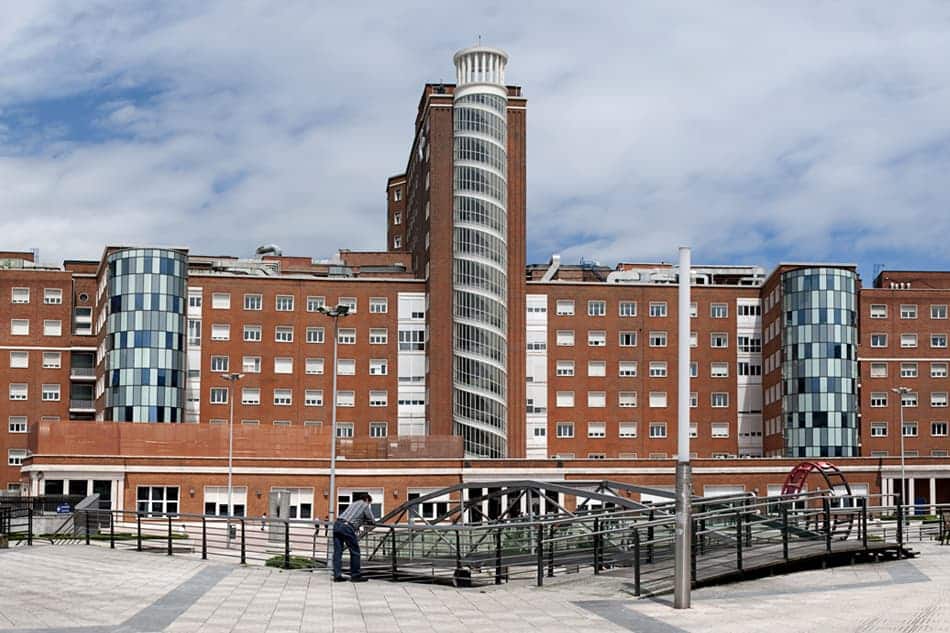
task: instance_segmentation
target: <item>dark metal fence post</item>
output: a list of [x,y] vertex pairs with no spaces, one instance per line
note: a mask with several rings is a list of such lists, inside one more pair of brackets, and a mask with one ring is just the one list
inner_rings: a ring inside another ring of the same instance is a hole
[[789,524],[788,505],[783,501],[781,508],[782,524],[782,542],[783,558],[786,563],[789,562]]
[[390,528],[391,550],[391,574],[394,581],[397,577],[397,554],[396,535],[395,528],[394,526]]
[[461,555],[461,538],[459,529],[456,529],[455,532],[456,560],[456,570],[462,570]]
[[85,544],[90,546],[90,513],[87,509],[84,513],[85,535]]
[[742,517],[742,513],[737,511],[736,518],[736,542],[737,570],[742,573],[743,567],[743,540]]
[[137,551],[142,552],[142,535],[141,516],[141,512],[136,512],[137,526]]
[[202,515],[202,547],[201,551],[203,560],[207,560],[207,524],[206,517]]
[[898,558],[903,558],[903,546],[904,536],[903,532],[904,516],[904,510],[902,502],[898,502],[896,506],[897,522],[897,539],[899,547],[898,550]]
[[832,529],[831,522],[830,499],[826,497],[823,500],[823,516],[825,536],[826,546],[826,552],[831,554],[832,548]]
[[697,540],[698,532],[697,527],[698,523],[696,519],[691,519],[691,550],[690,555],[691,559],[690,563],[691,571],[691,581],[695,583],[697,576],[697,553],[699,545]]
[[634,592],[635,596],[640,596],[641,590],[641,562],[640,558],[641,554],[641,547],[640,542],[639,529],[635,527],[633,531],[634,547]]
[[860,507],[861,505],[860,525],[860,529],[862,541],[862,546],[866,551],[868,547],[868,535],[867,531],[868,521],[867,497],[863,497],[859,499]]
[[599,523],[599,519],[595,518],[593,524],[594,531],[593,546],[593,565],[595,574],[599,574],[600,570],[600,564],[599,560],[601,540],[600,528]]
[[745,508],[745,519],[744,523],[745,527],[746,547],[752,547],[752,528],[751,513],[748,509],[749,504],[748,501],[744,501],[743,504]]
[[496,585],[500,585],[502,581],[502,535],[501,528],[497,528],[495,535],[496,558],[495,581],[494,581]]
[[28,520],[28,525],[27,542],[30,547],[33,543],[33,511],[32,507],[27,508]]
[[240,546],[241,563],[242,565],[246,564],[246,523],[244,518],[240,518],[240,522],[241,527]]
[[[285,527],[284,540],[284,569],[290,569],[290,528],[289,519],[285,519],[284,522]],[[244,556],[243,518],[242,521],[242,560]]]
[[699,537],[700,553],[705,554],[706,528],[706,519],[700,519],[699,524],[699,528],[700,532]]
[[553,540],[555,535],[555,527],[553,524],[549,529],[549,536],[548,563],[547,577],[554,577],[554,572],[555,554],[556,544]]
[[172,538],[172,519],[171,515],[167,515],[167,555],[171,557],[173,553]]
[[647,562],[652,564],[654,559],[654,528],[653,524],[654,518],[654,510],[651,510],[648,517],[649,525],[647,529]]
[[110,549],[115,549],[115,536],[114,515],[111,509],[109,513],[110,527]]
[[543,525],[539,525],[537,529],[537,586],[543,586],[544,566],[543,529]]

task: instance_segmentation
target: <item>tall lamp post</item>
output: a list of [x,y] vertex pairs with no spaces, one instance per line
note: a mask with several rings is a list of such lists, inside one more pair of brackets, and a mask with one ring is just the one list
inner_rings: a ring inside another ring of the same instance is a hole
[[900,413],[899,417],[900,423],[899,431],[900,445],[901,489],[901,503],[907,506],[907,486],[905,472],[904,426],[904,416],[903,411],[904,407],[903,400],[904,395],[912,392],[911,388],[898,386],[890,390],[898,395],[899,399],[898,403]]
[[[228,393],[229,409],[228,457],[227,472],[227,515],[229,519],[233,514],[232,494],[233,464],[233,420],[234,401],[237,382],[245,376],[240,373],[226,373],[221,375],[221,378],[229,383]],[[231,525],[229,520],[228,525],[228,535],[227,539],[229,547],[231,539]]]
[[317,310],[327,316],[331,317],[333,321],[333,349],[331,424],[331,447],[328,520],[329,525],[327,551],[327,569],[332,571],[333,542],[331,529],[335,518],[336,492],[335,492],[336,462],[337,426],[337,372],[338,338],[337,332],[339,320],[349,315],[349,306],[340,304],[333,308],[322,306]]
[[691,253],[689,247],[679,247],[678,311],[678,422],[678,446],[676,470],[674,558],[674,608],[679,609],[691,608],[691,499],[692,495],[690,453],[690,315]]

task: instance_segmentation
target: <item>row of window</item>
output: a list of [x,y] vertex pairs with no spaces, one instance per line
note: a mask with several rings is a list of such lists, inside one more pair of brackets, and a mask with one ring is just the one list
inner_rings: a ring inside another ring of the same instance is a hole
[[[587,408],[602,408],[607,406],[607,393],[603,391],[587,391]],[[618,396],[617,406],[623,408],[634,408],[638,406],[638,393],[634,391],[619,391]],[[575,407],[575,391],[556,391],[555,406],[559,408]],[[655,391],[649,392],[648,401],[648,406],[652,408],[664,408],[668,406],[668,397],[666,391]],[[729,408],[729,392],[711,392],[710,397],[710,405],[714,408]],[[696,392],[691,392],[691,406],[698,406],[698,396]]]
[[[555,303],[555,315],[560,316],[575,316],[575,299],[557,299]],[[607,315],[607,300],[587,300],[587,316],[600,317]],[[669,316],[668,305],[666,301],[649,302],[648,313],[650,317],[661,318]],[[637,306],[637,301],[618,301],[618,317],[636,317],[638,313]],[[716,319],[723,319],[728,318],[729,308],[727,303],[710,303],[710,317]],[[737,307],[738,316],[761,316],[761,306],[757,304],[742,304]],[[537,305],[529,308],[528,312],[546,312],[546,307]],[[691,317],[698,317],[698,303],[691,303]]]
[[[63,303],[63,290],[56,288],[44,288],[43,303],[49,305],[59,305]],[[30,288],[26,287],[14,287],[12,290],[12,295],[11,299],[13,304],[30,304]]]
[[[41,401],[57,402],[61,400],[61,385],[57,384],[43,384],[41,388]],[[28,384],[18,383],[9,383],[9,400],[24,401],[29,400],[28,391]]]
[[[13,336],[26,336],[30,334],[30,319],[11,319],[10,324],[10,334]],[[43,320],[43,336],[62,336],[62,320]]]
[[[254,406],[261,404],[261,388],[253,387],[241,387],[241,405]],[[273,388],[273,405],[278,406],[293,406],[293,389],[287,388]],[[304,389],[304,406],[311,407],[324,407],[324,394],[322,389]],[[368,406],[373,407],[388,407],[388,390],[369,390],[368,395]],[[356,407],[356,392],[352,390],[337,390],[337,407]],[[229,390],[224,387],[211,387],[210,392],[210,404],[228,404]],[[401,405],[424,405],[424,400],[408,398],[397,401]]]
[[[888,347],[888,335],[885,333],[872,333],[870,336],[870,346],[873,348],[884,348]],[[918,347],[918,335],[915,333],[906,333],[900,335],[900,348],[914,348]],[[930,347],[939,349],[948,348],[948,338],[947,334],[941,333],[930,335]]]
[[[10,368],[28,368],[30,360],[30,352],[21,350],[10,351],[9,364]],[[46,369],[59,369],[62,365],[62,352],[42,352],[42,367]]]
[[[424,330],[399,330],[399,350],[404,351],[424,351]],[[309,344],[322,344],[326,342],[325,327],[305,327],[305,342]],[[211,324],[210,341],[229,341],[231,337],[231,326],[227,324]],[[244,325],[242,329],[243,341],[255,343],[263,341],[263,328],[259,325]],[[274,342],[293,343],[295,338],[294,326],[276,326],[274,332]],[[337,332],[337,342],[342,345],[353,345],[357,343],[357,328],[339,328]],[[369,328],[368,343],[376,345],[388,345],[388,328]],[[200,345],[201,337],[201,321],[193,319],[188,322],[188,340],[190,345]]]
[[[555,426],[557,439],[570,439],[575,437],[575,423],[570,421],[558,421]],[[622,439],[632,439],[638,437],[638,422],[620,422],[618,426],[618,437]],[[592,439],[601,439],[607,437],[606,422],[587,422],[587,438]],[[648,427],[648,437],[652,439],[667,438],[667,422],[651,422]],[[720,439],[729,437],[729,424],[725,422],[712,422],[710,426],[710,438]],[[691,423],[690,428],[690,437],[696,439],[699,435],[697,423]],[[543,427],[535,427],[534,432],[535,437],[543,437],[547,430]]]
[[[241,371],[245,373],[262,373],[262,356],[242,356]],[[304,362],[304,373],[310,375],[321,375],[325,373],[325,362],[323,358],[306,358]],[[293,357],[275,357],[273,368],[274,374],[292,374],[294,362]],[[210,360],[210,372],[221,373],[230,371],[230,356],[212,356]],[[341,359],[337,360],[337,374],[342,375],[356,375],[357,359]],[[369,375],[388,375],[388,359],[369,359]]]
[[[261,311],[263,307],[263,295],[259,293],[245,293],[243,297],[243,309],[247,311]],[[295,295],[279,294],[275,296],[275,310],[281,312],[290,312],[295,310]],[[231,293],[213,292],[211,296],[211,309],[231,309]],[[388,313],[388,298],[382,297],[370,297],[369,302],[369,312],[383,314]],[[306,296],[305,303],[307,312],[317,312],[327,305],[325,296]],[[350,297],[340,297],[336,304],[347,306],[350,314],[358,312],[358,298]],[[189,297],[189,307],[202,307],[202,295],[192,294]]]
[[[870,422],[870,433],[871,437],[879,438],[888,436],[888,422]],[[944,437],[948,436],[948,421],[931,421],[931,437]],[[905,437],[918,437],[918,422],[914,421],[904,421],[902,427],[902,435]]]
[[[948,319],[948,305],[944,304],[932,304],[929,306],[930,318],[934,320],[944,320]],[[902,304],[899,308],[899,317],[903,320],[910,320],[918,318],[918,305],[914,304]],[[885,304],[871,304],[869,314],[870,318],[875,319],[884,319],[888,318],[888,306]]]
[[[948,392],[930,392],[930,407],[942,408],[948,406]],[[888,407],[888,392],[872,392],[870,398],[870,406],[876,408]],[[917,392],[911,392],[907,393],[902,393],[900,403],[902,407],[909,408],[917,407],[919,398]]]
[[[603,347],[607,345],[607,332],[603,330],[587,330],[587,345],[593,347]],[[619,331],[618,336],[618,346],[623,347],[636,347],[638,343],[638,331]],[[668,347],[668,331],[650,331],[648,337],[648,343],[650,347]],[[555,341],[557,346],[575,346],[575,330],[556,330]],[[724,332],[715,332],[710,334],[710,347],[718,349],[728,348],[729,336]],[[753,349],[753,342],[751,337],[744,337],[744,348]],[[694,348],[698,342],[691,335],[691,344]],[[759,342],[758,349],[761,350]]]
[[[761,376],[762,370],[761,364],[743,361],[737,363],[737,376]],[[607,361],[599,360],[588,360],[587,365],[587,377],[606,377]],[[667,361],[650,361],[648,376],[652,378],[663,378],[668,377],[669,368]],[[557,360],[555,367],[556,376],[567,377],[575,376],[575,360]],[[618,361],[618,376],[623,377],[636,377],[638,373],[638,361]],[[710,367],[710,377],[717,378],[725,378],[729,376],[729,362],[711,362]]]
[[[900,378],[917,378],[919,374],[917,362],[900,362]],[[948,378],[948,363],[944,362],[930,362],[930,374],[931,378]],[[888,375],[888,364],[885,362],[872,362],[870,365],[870,378],[886,378]]]
[[[388,423],[385,421],[369,421],[369,437],[378,438],[388,437]],[[355,434],[355,422],[337,421],[337,437],[344,439],[353,438]],[[303,420],[303,426],[308,427],[322,427],[324,423],[322,420]],[[260,419],[241,419],[240,422],[243,426],[260,426]],[[288,419],[278,419],[273,421],[273,426],[293,426],[293,421]],[[209,420],[209,424],[228,424],[227,419],[214,418]]]

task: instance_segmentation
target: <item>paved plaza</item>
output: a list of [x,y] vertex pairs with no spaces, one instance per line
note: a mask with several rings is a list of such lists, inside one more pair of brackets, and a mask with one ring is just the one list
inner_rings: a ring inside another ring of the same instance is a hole
[[934,632],[950,630],[950,547],[924,544],[914,545],[922,554],[918,559],[798,573],[694,591],[691,611],[673,611],[667,598],[638,600],[629,595],[629,580],[585,575],[541,589],[527,582],[473,589],[375,581],[359,584],[329,582],[327,575],[207,562],[184,556],[175,557],[78,545],[22,547],[0,551],[0,631],[92,633],[201,632],[409,632],[611,632],[634,631],[647,633],[765,631],[823,632]]

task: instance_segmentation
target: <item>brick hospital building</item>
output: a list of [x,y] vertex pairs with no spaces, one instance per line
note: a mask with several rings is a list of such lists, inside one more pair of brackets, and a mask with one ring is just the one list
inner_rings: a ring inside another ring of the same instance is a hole
[[[676,366],[678,268],[667,263],[568,264],[555,255],[545,264],[526,264],[526,97],[506,80],[507,54],[478,46],[455,54],[456,83],[424,85],[405,171],[386,180],[386,251],[342,251],[328,260],[286,255],[271,245],[248,257],[203,256],[182,248],[107,245],[98,260],[42,265],[31,252],[0,252],[0,420],[0,486],[8,493],[98,493],[120,509],[155,503],[173,512],[225,512],[224,479],[228,421],[234,408],[236,512],[262,513],[272,489],[290,490],[295,517],[326,515],[331,409],[336,398],[341,503],[356,490],[374,490],[385,509],[423,492],[468,479],[617,479],[670,488],[677,431],[677,372],[689,370],[692,450],[697,458],[697,493],[775,492],[789,469],[803,458],[827,458],[840,464],[864,493],[893,494],[902,446],[914,496],[930,503],[950,501],[948,390],[950,273],[886,271],[864,288],[853,264],[783,263],[770,272],[754,265],[693,266],[689,368]],[[348,316],[333,319],[320,308],[347,305]]]

